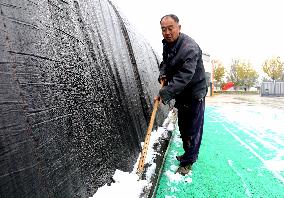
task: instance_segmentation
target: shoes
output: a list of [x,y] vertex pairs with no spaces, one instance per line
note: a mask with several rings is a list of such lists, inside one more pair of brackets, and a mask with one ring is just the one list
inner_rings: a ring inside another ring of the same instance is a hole
[[190,165],[183,166],[179,166],[179,167],[176,172],[177,173],[178,173],[184,176],[188,174],[189,172],[190,170],[191,172],[192,164],[188,164]]

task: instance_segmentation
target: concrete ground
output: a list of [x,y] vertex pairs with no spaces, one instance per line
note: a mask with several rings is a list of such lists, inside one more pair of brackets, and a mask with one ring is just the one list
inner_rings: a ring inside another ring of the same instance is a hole
[[284,198],[284,125],[283,121],[284,117],[284,97],[261,97],[257,95],[214,95],[216,96],[206,98],[206,105],[204,131],[203,138],[198,161],[193,165],[192,172],[185,177],[175,173],[178,163],[174,156],[183,154],[182,144],[177,126],[171,138],[161,174],[155,190],[154,197],[161,198],[182,198],[229,197],[255,197]]
[[211,96],[206,98],[206,105],[216,105],[214,106],[220,105],[222,106],[226,104],[232,104],[230,105],[238,104],[254,106],[265,106],[275,108],[279,108],[284,110],[284,97],[262,97],[259,95],[245,95],[235,94],[237,95],[231,94],[217,94],[213,96]]

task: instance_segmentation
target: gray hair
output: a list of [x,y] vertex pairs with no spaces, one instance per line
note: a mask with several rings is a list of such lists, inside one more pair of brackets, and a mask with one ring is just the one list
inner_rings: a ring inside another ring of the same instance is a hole
[[179,23],[179,19],[176,15],[172,14],[168,14],[164,16],[163,16],[160,21],[160,25],[162,21],[165,17],[171,17],[175,22]]

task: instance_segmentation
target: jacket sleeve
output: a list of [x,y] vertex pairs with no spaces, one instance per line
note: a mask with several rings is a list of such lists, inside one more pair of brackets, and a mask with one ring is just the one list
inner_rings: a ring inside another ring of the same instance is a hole
[[185,87],[189,84],[193,77],[195,73],[197,65],[199,55],[200,51],[195,47],[189,49],[184,51],[183,51],[180,58],[182,59],[182,64],[177,71],[170,82],[169,82],[167,88],[166,86],[167,91],[173,95],[176,95],[182,92]]
[[166,75],[166,66],[163,61],[160,63],[159,69],[160,73],[160,76],[165,75]]
[[166,75],[166,66],[163,61],[162,63],[161,61],[161,63],[159,67],[159,71],[160,73],[158,78],[158,82],[161,83],[161,79],[164,78],[168,77]]

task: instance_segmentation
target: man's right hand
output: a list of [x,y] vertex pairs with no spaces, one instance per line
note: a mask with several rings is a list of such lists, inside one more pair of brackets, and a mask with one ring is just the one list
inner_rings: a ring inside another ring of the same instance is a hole
[[154,99],[154,101],[158,100],[159,102],[161,99],[161,97],[159,96],[155,96]]
[[161,85],[161,82],[164,82],[165,85],[166,81],[166,75],[160,75],[158,79],[158,80]]

